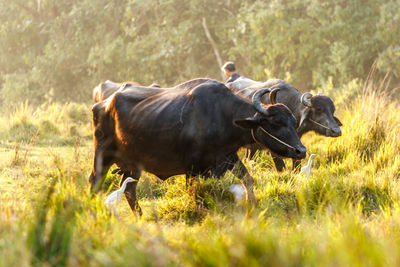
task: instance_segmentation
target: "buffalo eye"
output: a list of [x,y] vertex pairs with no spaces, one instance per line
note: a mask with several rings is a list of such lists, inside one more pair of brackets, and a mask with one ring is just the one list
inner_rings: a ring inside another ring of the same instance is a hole
[[100,139],[104,137],[104,134],[102,130],[101,129],[97,129],[96,128],[95,133],[96,138]]

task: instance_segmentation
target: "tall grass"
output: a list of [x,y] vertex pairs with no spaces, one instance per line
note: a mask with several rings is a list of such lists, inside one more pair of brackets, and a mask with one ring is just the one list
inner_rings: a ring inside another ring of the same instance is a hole
[[[221,179],[199,179],[190,190],[186,188],[184,177],[178,176],[162,182],[150,174],[143,174],[138,186],[139,202],[145,214],[141,217],[132,214],[126,202],[121,203],[118,216],[111,213],[103,204],[109,187],[116,189],[120,176],[109,172],[103,191],[93,197],[89,192],[87,178],[91,168],[92,146],[90,139],[90,117],[82,107],[71,104],[64,106],[54,104],[34,110],[26,104],[20,106],[16,114],[0,118],[7,126],[0,143],[0,266],[50,265],[107,266],[131,265],[146,266],[266,266],[398,266],[400,262],[400,117],[400,107],[381,86],[367,84],[363,87],[357,87],[358,97],[348,93],[348,98],[337,97],[337,115],[343,123],[343,137],[329,139],[310,133],[301,139],[311,153],[317,154],[310,177],[305,178],[287,170],[279,174],[274,171],[269,153],[261,152],[255,163],[245,162],[256,182],[255,191],[259,206],[249,215],[228,191],[231,185],[237,183],[237,179],[229,172]],[[77,132],[71,132],[71,126],[76,126]],[[353,82],[348,88],[360,86]]]
[[0,135],[1,139],[6,140],[10,142],[14,142],[28,144],[36,134],[38,144],[49,145],[71,145],[77,137],[83,137],[90,138],[91,134],[90,114],[90,109],[87,105],[72,103],[68,103],[64,105],[56,104],[45,104],[34,110],[27,101],[19,105],[16,109],[2,117],[3,126],[0,131]]

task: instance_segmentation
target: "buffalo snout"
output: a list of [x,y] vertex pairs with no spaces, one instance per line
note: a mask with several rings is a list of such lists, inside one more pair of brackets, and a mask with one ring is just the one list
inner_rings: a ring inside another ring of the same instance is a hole
[[296,158],[298,159],[302,159],[306,157],[306,153],[307,151],[305,147],[301,145],[302,146],[298,146],[295,148]]
[[332,137],[338,137],[342,135],[341,129],[338,127],[333,128],[331,129],[332,135]]

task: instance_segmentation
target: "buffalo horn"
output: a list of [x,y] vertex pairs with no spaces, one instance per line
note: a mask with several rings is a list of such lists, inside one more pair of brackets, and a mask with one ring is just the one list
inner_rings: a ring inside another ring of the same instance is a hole
[[263,114],[268,115],[268,110],[261,105],[261,100],[263,95],[270,92],[271,91],[269,88],[266,88],[259,90],[253,95],[252,100],[253,105],[255,109],[259,112]]
[[280,89],[281,88],[276,88],[272,90],[269,95],[269,99],[271,104],[276,104],[276,97],[277,93]]
[[302,93],[301,100],[302,104],[308,107],[312,107],[312,104],[310,100],[312,96],[312,94],[308,92],[303,94]]

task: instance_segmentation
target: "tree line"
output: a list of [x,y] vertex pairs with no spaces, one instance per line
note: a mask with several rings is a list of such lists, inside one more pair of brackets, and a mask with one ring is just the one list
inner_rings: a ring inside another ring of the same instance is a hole
[[126,81],[132,80],[142,84],[158,83],[164,86],[171,86],[195,77],[208,77],[221,80],[220,63],[229,60],[236,62],[239,73],[258,80],[273,78],[287,79],[301,90],[323,88],[328,82],[335,86],[340,86],[356,79],[364,79],[373,64],[381,77],[387,76],[393,83],[399,83],[400,76],[400,0],[293,0],[289,1],[269,0],[102,0],[16,0],[10,1],[0,0],[0,89],[2,106],[8,107],[18,102],[27,100],[33,104],[41,104],[44,100],[90,102],[92,87],[105,80]]

